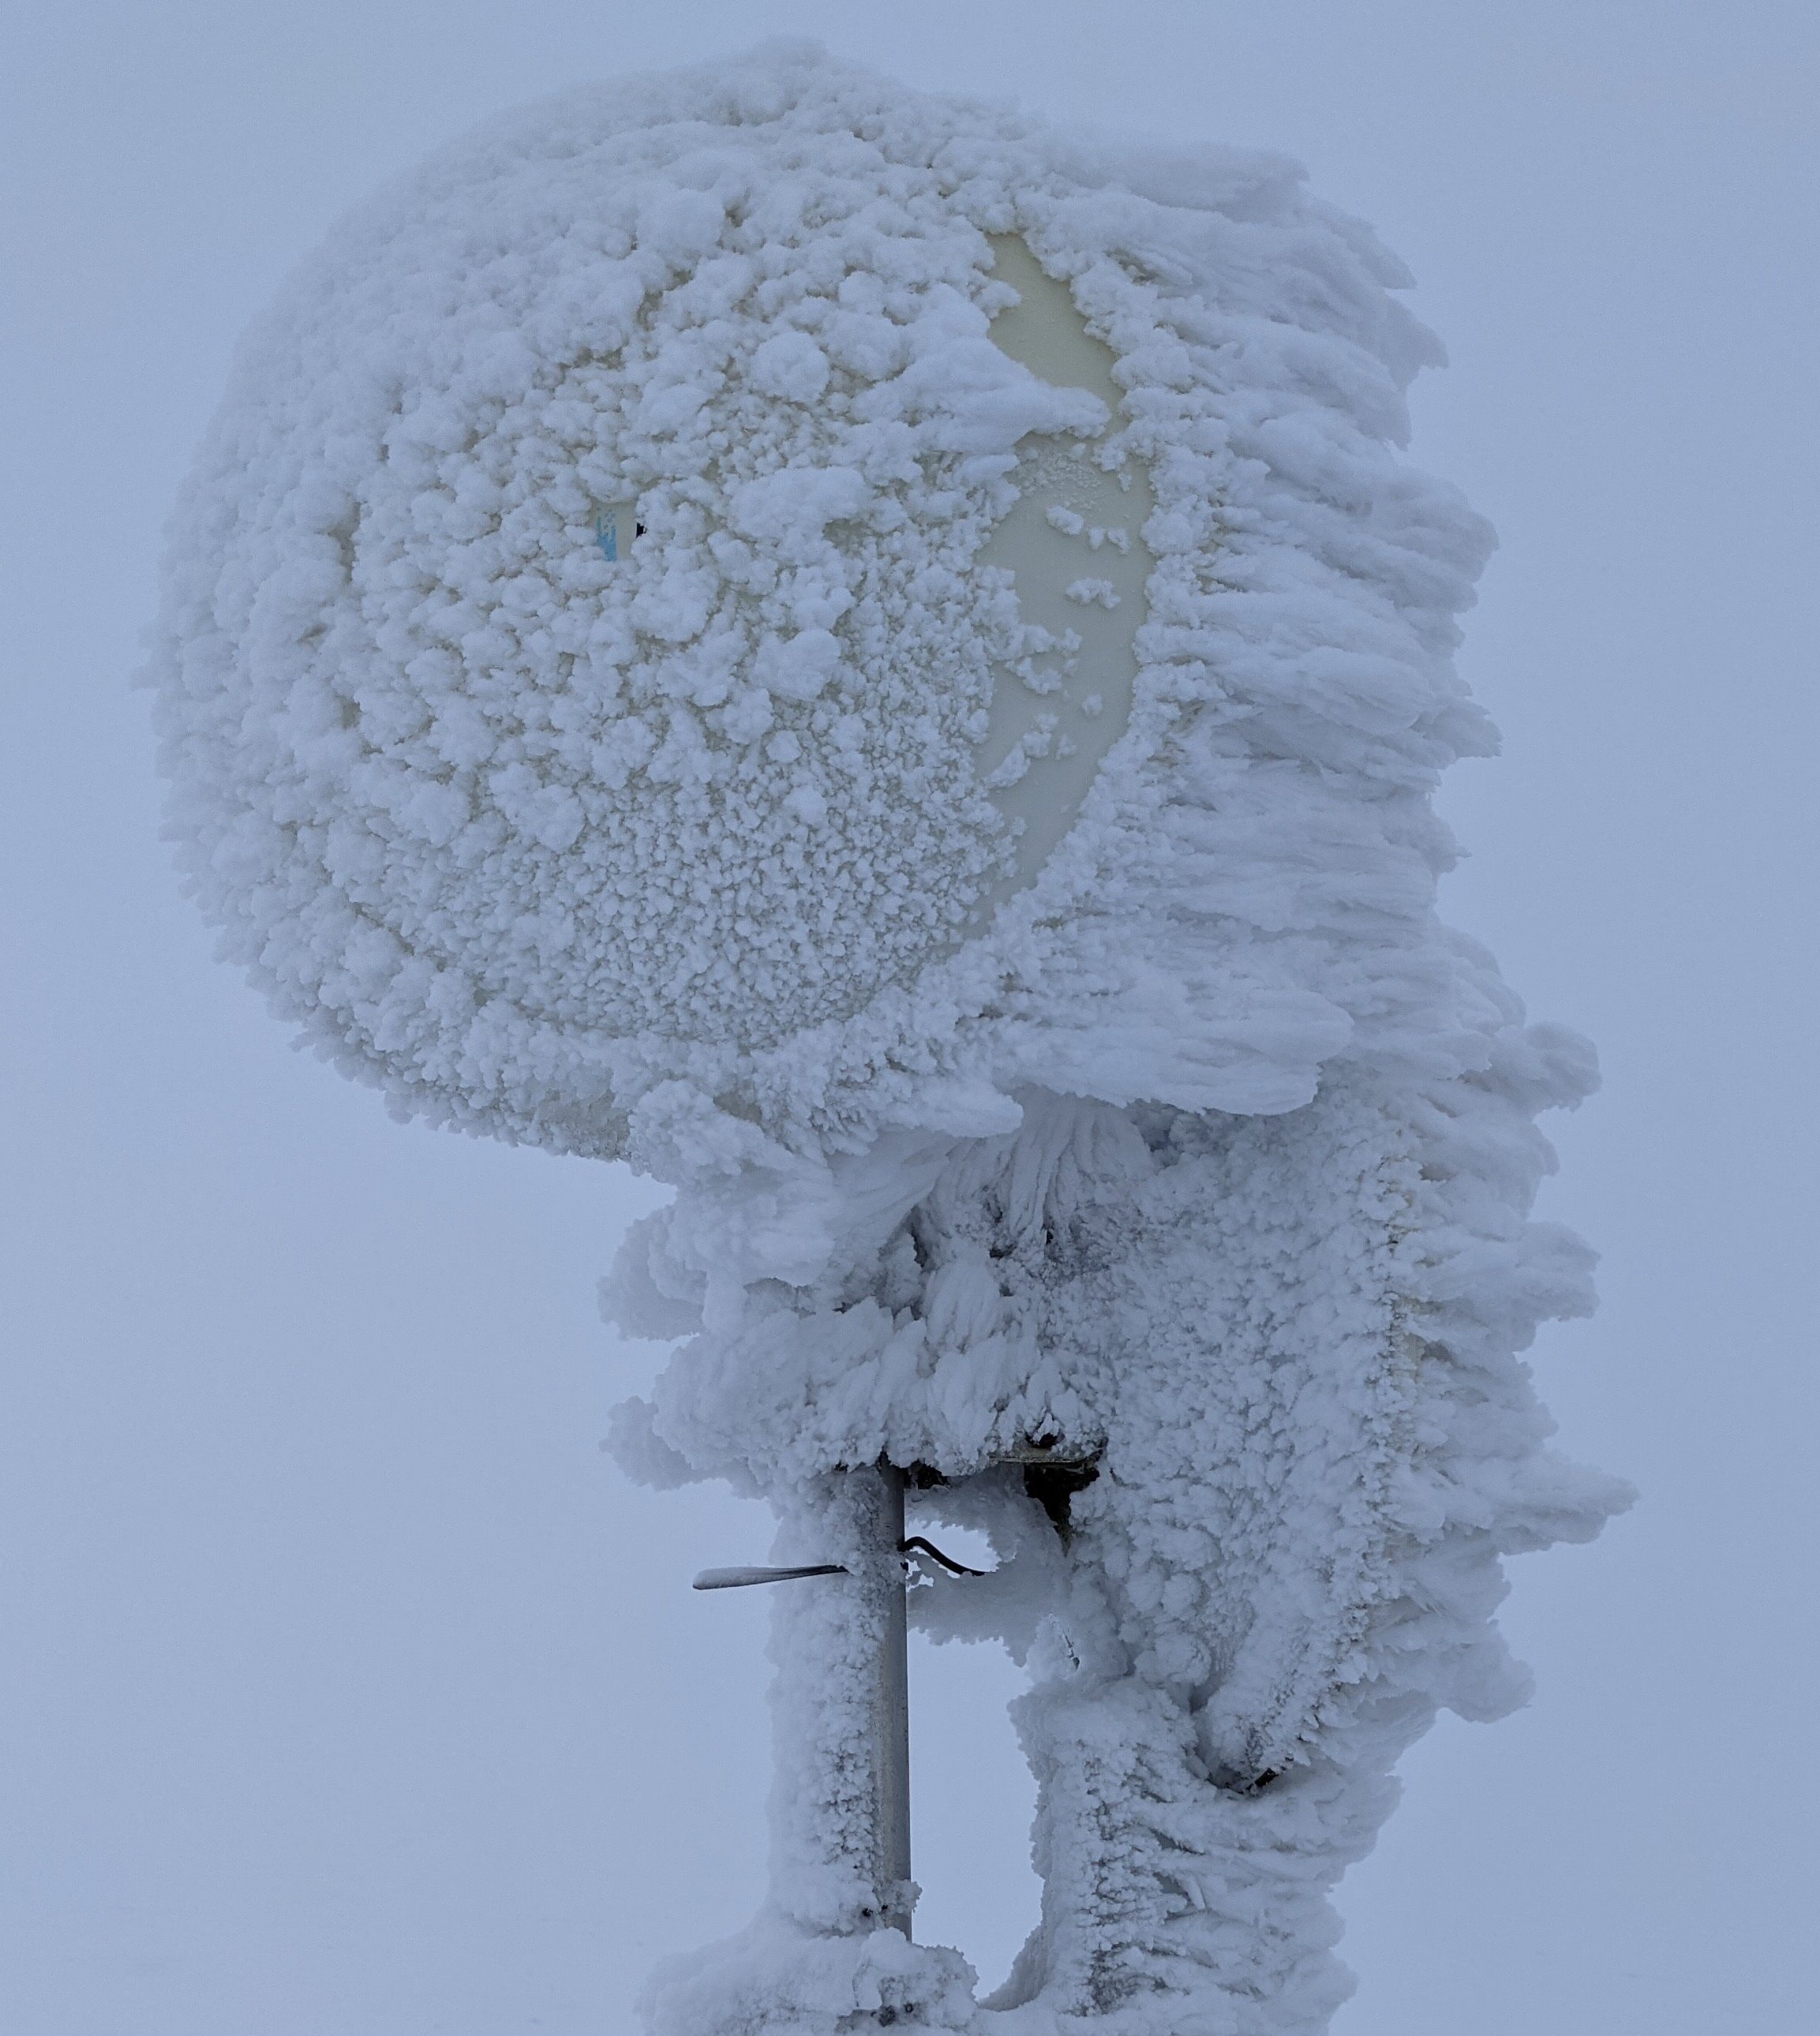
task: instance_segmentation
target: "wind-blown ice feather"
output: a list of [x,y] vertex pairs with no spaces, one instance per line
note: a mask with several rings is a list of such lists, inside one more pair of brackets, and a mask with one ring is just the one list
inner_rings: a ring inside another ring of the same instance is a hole
[[[1429,802],[1441,769],[1492,741],[1450,661],[1490,533],[1452,491],[1403,464],[1403,386],[1439,350],[1389,292],[1407,279],[1363,227],[1312,199],[1282,160],[1214,149],[1176,154],[1066,134],[994,107],[926,96],[794,47],[553,100],[470,137],[345,221],[251,337],[178,515],[156,674],[174,830],[202,905],[277,1011],[402,1111],[570,1152],[629,1157],[678,1191],[627,1243],[610,1288],[625,1328],[684,1342],[651,1399],[620,1414],[621,1460],[655,1483],[718,1475],[773,1500],[783,1563],[847,1560],[842,1466],[913,1465],[927,1510],[985,1528],[1002,1565],[915,1594],[931,1632],[1004,1639],[1033,1674],[1018,1721],[1038,1778],[1044,1917],[1003,1994],[978,2006],[962,1960],[874,1929],[856,1772],[863,1633],[837,1587],[802,1586],[778,1609],[779,1785],[773,1899],[750,1933],[661,1982],[649,2010],[664,2036],[830,2035],[867,2015],[965,2030],[1313,2032],[1346,1991],[1326,1892],[1390,1807],[1391,1763],[1440,1706],[1494,1716],[1523,1691],[1492,1626],[1502,1553],[1591,1533],[1622,1493],[1554,1460],[1518,1352],[1540,1318],[1589,1305],[1584,1248],[1525,1218],[1548,1152],[1531,1118],[1591,1087],[1590,1050],[1523,1015],[1485,955],[1438,925],[1433,892],[1453,849]],[[1058,848],[1031,869],[979,764],[997,688],[1044,685],[1013,584],[984,559],[1034,435],[1148,477],[1150,577],[1128,717]],[[994,345],[995,236],[1030,250],[1115,362],[1120,412],[1044,382]],[[1014,1459],[1049,1438],[1087,1465],[1062,1514],[1037,1502]],[[595,541],[604,505],[645,526],[621,551]]]

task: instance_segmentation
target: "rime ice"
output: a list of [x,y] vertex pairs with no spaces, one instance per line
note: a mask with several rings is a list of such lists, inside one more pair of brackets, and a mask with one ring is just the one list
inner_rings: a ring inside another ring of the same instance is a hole
[[[842,1560],[852,1533],[840,1472],[884,1460],[914,1471],[920,1509],[990,1533],[1000,1567],[915,1594],[931,1631],[1003,1638],[1032,1674],[1018,1721],[1037,1775],[1044,1918],[1002,1995],[980,2004],[961,1959],[876,1928],[856,1771],[863,1632],[829,1579],[780,1604],[776,1886],[752,1931],[655,1985],[648,2012],[663,2036],[817,2036],[897,2019],[957,2030],[1313,2033],[1346,1990],[1326,1893],[1390,1807],[1391,1763],[1441,1706],[1490,1717],[1522,1693],[1492,1626],[1501,1553],[1590,1533],[1622,1494],[1552,1457],[1518,1352],[1540,1318],[1588,1304],[1584,1248],[1525,1217],[1549,1152],[1531,1118],[1591,1086],[1590,1050],[1558,1027],[1528,1027],[1486,956],[1437,923],[1433,894],[1452,849],[1429,804],[1440,770],[1491,741],[1450,662],[1490,534],[1455,494],[1401,462],[1404,386],[1437,349],[1393,297],[1399,266],[1276,157],[1114,145],[899,87],[791,46],[724,66],[573,93],[470,136],[345,222],[250,337],[177,518],[154,675],[175,832],[199,902],[279,1014],[402,1111],[576,1153],[627,1156],[678,1191],[628,1242],[609,1287],[625,1328],[682,1342],[651,1402],[621,1410],[621,1460],[654,1483],[719,1475],[772,1500],[784,1562]],[[1006,341],[1022,276],[1065,293],[1080,377]],[[1018,1463],[1052,1443],[1091,1471],[1045,1504]],[[1021,560],[1057,549],[1059,604],[1044,609]]]

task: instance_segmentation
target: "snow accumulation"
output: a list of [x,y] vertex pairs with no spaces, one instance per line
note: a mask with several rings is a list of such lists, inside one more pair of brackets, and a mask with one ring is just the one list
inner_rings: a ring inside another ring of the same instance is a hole
[[904,1466],[917,1514],[984,1529],[1000,1567],[912,1593],[936,1637],[1001,1637],[1031,1674],[1017,1722],[1037,1777],[1043,1919],[1005,1988],[982,2004],[961,1957],[881,1928],[865,1793],[865,1621],[838,1579],[780,1590],[774,1891],[749,1932],[657,1980],[647,2008],[660,2036],[818,2036],[892,2022],[976,2032],[1284,2036],[1320,2030],[1347,1988],[1327,1893],[1391,1805],[1393,1761],[1441,1707],[1490,1717],[1524,1693],[1493,1625],[1502,1554],[1591,1534],[1623,1491],[1554,1457],[1519,1352],[1540,1319],[1589,1305],[1585,1248],[1525,1216],[1551,1155],[1531,1120],[1592,1087],[1591,1049],[1524,1016],[1485,953],[1437,922],[1433,891],[1454,850],[1429,802],[1441,768],[1492,744],[1450,661],[1490,534],[1452,490],[1402,463],[1406,384],[1439,350],[1395,298],[1400,266],[1276,156],[1108,142],[981,104],[919,94],[793,43],[698,69],[570,92],[470,135],[343,222],[251,334],[177,515],[153,675],[175,836],[201,905],[278,1013],[402,1113],[644,1167],[678,1190],[621,1251],[608,1299],[628,1331],[682,1341],[651,1399],[620,1412],[621,1460],[654,1484],[719,1476],[773,1502],[784,1562],[854,1556],[853,1468]]

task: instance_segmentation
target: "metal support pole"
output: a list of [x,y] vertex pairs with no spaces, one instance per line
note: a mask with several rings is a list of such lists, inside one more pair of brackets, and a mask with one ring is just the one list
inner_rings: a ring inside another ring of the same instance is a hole
[[830,1784],[839,1770],[851,1774],[860,1735],[871,1779],[870,1817],[854,1821],[851,1804],[836,1812],[837,1788],[823,1807],[831,1819],[825,1835],[830,1849],[859,1868],[855,1853],[869,1839],[870,1858],[863,1866],[874,1893],[867,1927],[896,1928],[909,1939],[916,1891],[912,1879],[905,1553],[912,1550],[957,1575],[978,1575],[921,1537],[906,1540],[904,1472],[887,1462],[845,1472],[835,1514],[857,1558],[850,1564],[826,1562],[787,1567],[744,1566],[702,1570],[693,1581],[695,1590],[712,1591],[837,1575],[851,1577],[856,1589],[846,1600],[872,1650],[840,1649],[850,1691],[861,1703],[844,1711],[844,1747],[823,1746]]
[[901,1471],[887,1464],[853,1474],[871,1486],[866,1539],[868,1595],[874,1595],[879,1637],[872,1734],[876,1812],[876,1885],[881,1921],[911,1936],[913,1899],[911,1851],[906,1593],[901,1549],[904,1539],[904,1478]]

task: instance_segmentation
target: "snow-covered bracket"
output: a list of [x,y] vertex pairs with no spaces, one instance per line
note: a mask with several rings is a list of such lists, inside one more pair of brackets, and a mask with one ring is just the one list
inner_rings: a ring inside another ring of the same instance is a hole
[[1088,390],[1107,408],[1108,422],[1095,438],[1031,432],[1021,443],[1013,478],[1020,497],[981,549],[980,563],[1011,572],[1027,641],[1018,658],[999,665],[979,769],[995,805],[1020,830],[1015,869],[982,901],[984,911],[1032,882],[1077,815],[1104,758],[1128,725],[1137,668],[1135,634],[1144,619],[1151,557],[1141,534],[1155,503],[1142,462],[1119,454],[1113,443],[1123,403],[1112,350],[1092,334],[1067,285],[1047,273],[1021,236],[992,236],[995,279],[1017,290],[1019,301],[994,318],[988,336],[1011,359],[1052,386]]

